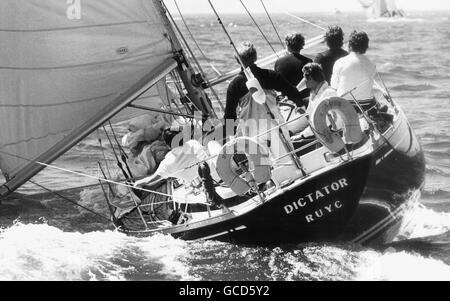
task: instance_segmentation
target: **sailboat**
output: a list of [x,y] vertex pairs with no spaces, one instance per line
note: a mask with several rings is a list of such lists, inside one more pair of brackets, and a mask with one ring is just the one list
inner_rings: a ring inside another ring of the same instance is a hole
[[398,7],[395,0],[358,0],[362,6],[366,11],[368,18],[372,19],[379,18],[395,18],[404,17],[404,12],[400,9]]
[[[136,192],[132,173],[123,166],[123,182],[111,179],[106,171],[101,178],[84,172],[60,168],[53,163],[78,143],[96,131],[132,117],[151,112],[185,121],[190,125],[206,123],[220,115],[220,105],[211,101],[214,86],[240,73],[240,67],[209,81],[196,72],[195,56],[189,50],[183,36],[163,2],[159,0],[131,0],[125,1],[95,0],[73,1],[5,0],[0,2],[0,37],[3,43],[0,52],[0,166],[6,182],[0,187],[0,199],[6,198],[44,169],[56,168],[66,173],[88,176],[100,181],[105,193],[105,204],[111,212],[111,221],[119,230],[132,235],[166,234],[185,240],[209,239],[259,245],[324,241],[350,241],[367,244],[392,241],[403,223],[404,213],[413,206],[424,182],[424,159],[421,147],[404,113],[386,90],[377,97],[382,118],[377,119],[367,113],[357,114],[346,105],[348,123],[343,133],[331,132],[325,121],[329,108],[337,108],[342,99],[330,99],[312,115],[313,125],[321,128],[314,139],[291,144],[287,130],[295,131],[295,123],[303,116],[287,104],[282,111],[282,118],[264,133],[276,132],[271,144],[279,149],[262,146],[258,137],[240,136],[223,143],[208,160],[221,179],[215,182],[215,190],[224,200],[223,207],[209,203],[202,186],[180,182],[175,178],[167,178],[158,189],[143,189],[142,194]],[[132,194],[135,207],[119,216],[111,199],[114,191],[109,187],[121,184]],[[270,65],[286,50],[258,61],[259,66]],[[306,42],[305,48],[322,43],[321,35]],[[199,141],[206,145],[205,134],[202,130]],[[249,145],[255,147],[256,152],[250,152]]]

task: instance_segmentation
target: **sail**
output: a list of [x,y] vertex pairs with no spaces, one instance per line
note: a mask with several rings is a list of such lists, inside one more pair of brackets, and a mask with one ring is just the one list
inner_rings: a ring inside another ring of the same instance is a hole
[[13,190],[29,179],[43,167],[30,161],[50,163],[128,104],[127,102],[139,96],[161,79],[177,65],[173,58],[171,43],[166,36],[165,22],[161,19],[159,1],[129,0],[125,1],[105,0],[1,0],[0,8],[0,167],[8,183],[8,189]]
[[399,10],[395,1],[396,0],[386,0],[387,10],[393,12],[393,11],[397,11]]
[[366,11],[368,17],[371,18],[390,17],[399,16],[403,16],[402,11],[398,9],[397,5],[395,0],[358,0],[362,6]]

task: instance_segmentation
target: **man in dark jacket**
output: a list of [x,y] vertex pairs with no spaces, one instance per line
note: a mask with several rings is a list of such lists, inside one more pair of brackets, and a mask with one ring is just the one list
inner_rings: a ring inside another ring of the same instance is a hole
[[344,35],[342,29],[338,26],[332,26],[328,28],[325,36],[325,40],[328,46],[329,50],[320,53],[315,57],[314,62],[320,64],[323,70],[326,80],[330,84],[331,79],[334,65],[337,60],[343,57],[348,55],[348,52],[342,49]]
[[[292,85],[288,82],[278,73],[272,70],[260,68],[254,64],[257,60],[257,51],[251,43],[247,42],[243,43],[238,51],[241,59],[246,68],[249,67],[251,71],[261,85],[262,89],[273,90],[280,92],[294,102],[300,107],[307,105],[307,100],[305,103],[304,98],[308,97],[309,93],[300,92]],[[246,85],[247,79],[243,71],[235,77],[229,85],[227,91],[225,115],[224,120],[237,120],[237,110],[240,101],[249,91]]]
[[308,63],[312,62],[312,60],[300,54],[300,52],[303,48],[305,44],[305,40],[303,36],[297,32],[293,34],[287,35],[285,39],[287,48],[289,54],[277,60],[275,64],[274,70],[280,73],[292,86],[297,86],[303,78],[302,68]]

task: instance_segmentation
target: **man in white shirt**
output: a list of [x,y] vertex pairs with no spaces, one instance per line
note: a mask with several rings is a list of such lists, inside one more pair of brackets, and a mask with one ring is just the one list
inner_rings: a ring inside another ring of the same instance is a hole
[[[306,85],[311,91],[309,103],[306,112],[310,116],[316,107],[321,101],[332,97],[336,97],[336,91],[329,86],[326,80],[322,69],[320,65],[316,63],[309,63],[303,67],[304,80]],[[314,134],[309,126],[309,123],[305,122],[305,129],[298,135],[292,138],[295,140],[298,138],[303,138],[313,136]]]
[[373,92],[374,78],[376,74],[376,66],[364,55],[369,47],[369,40],[368,35],[364,32],[358,32],[354,31],[350,36],[349,41],[349,46],[350,54],[340,59],[335,63],[331,80],[331,86],[337,91],[337,95],[353,102],[355,97],[365,110],[367,104],[373,102],[374,94]]

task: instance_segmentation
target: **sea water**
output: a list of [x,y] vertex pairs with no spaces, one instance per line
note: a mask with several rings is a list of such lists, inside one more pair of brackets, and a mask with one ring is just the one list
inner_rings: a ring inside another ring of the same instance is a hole
[[[427,162],[426,181],[419,205],[409,213],[410,224],[401,231],[396,243],[375,248],[367,248],[350,244],[305,244],[272,248],[253,248],[212,241],[187,242],[161,235],[144,238],[131,237],[117,232],[104,220],[53,195],[32,184],[26,185],[19,191],[33,196],[28,199],[9,199],[0,214],[0,280],[289,280],[450,280],[450,120],[450,28],[449,13],[441,12],[414,13],[405,19],[391,20],[366,20],[363,14],[297,14],[322,26],[337,24],[343,28],[347,36],[354,29],[367,31],[371,40],[368,55],[375,63],[391,93],[404,110],[424,149]],[[187,22],[205,54],[222,73],[237,68],[229,43],[213,16],[186,16]],[[101,145],[94,133],[54,164],[93,175],[100,175],[95,162],[105,160],[102,151],[107,149],[104,138]],[[250,19],[244,15],[223,15],[224,24],[233,24],[227,28],[235,42],[250,40],[257,46],[260,58],[273,53]],[[94,183],[92,180],[55,170],[48,169],[32,180],[55,191]],[[103,215],[108,214],[102,192],[97,186],[76,192],[69,190],[60,194]],[[272,15],[280,36],[296,31],[301,32],[309,39],[321,31],[285,15]],[[283,49],[266,15],[255,15],[256,19],[277,51]],[[216,75],[189,39],[190,45],[211,78]],[[108,151],[105,156],[115,170],[113,156]],[[324,50],[323,45],[304,52],[313,53]],[[226,83],[217,88],[220,95],[224,95]]]

